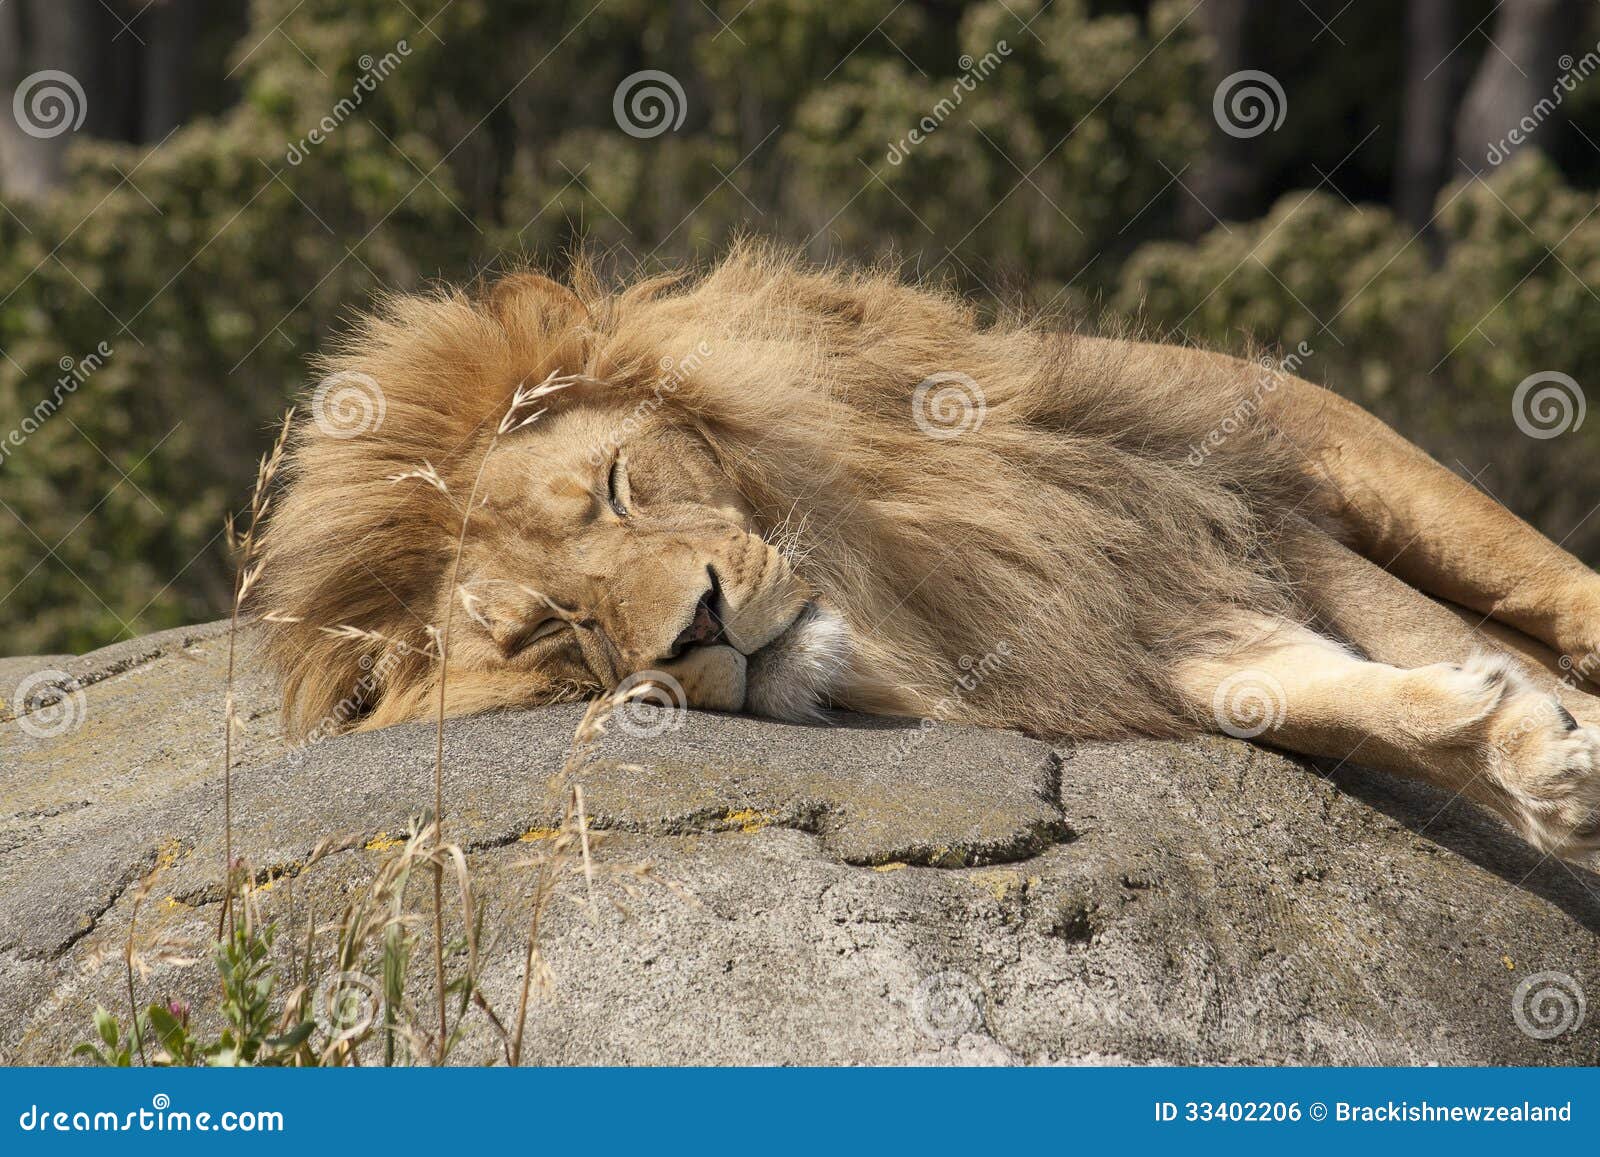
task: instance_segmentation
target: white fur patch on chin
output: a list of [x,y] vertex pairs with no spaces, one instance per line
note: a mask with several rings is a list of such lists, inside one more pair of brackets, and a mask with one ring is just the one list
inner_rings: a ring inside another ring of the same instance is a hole
[[835,611],[814,603],[775,640],[748,657],[745,710],[753,714],[791,721],[806,721],[819,718],[822,705],[831,697],[852,651],[848,625]]

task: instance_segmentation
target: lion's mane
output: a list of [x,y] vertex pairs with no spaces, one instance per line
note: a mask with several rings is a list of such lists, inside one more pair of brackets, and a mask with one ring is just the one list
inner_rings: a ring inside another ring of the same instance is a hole
[[838,606],[861,640],[857,662],[888,686],[911,689],[927,715],[1073,736],[1172,735],[1193,729],[1169,680],[1172,662],[1207,641],[1233,608],[1300,614],[1277,552],[1280,532],[1308,491],[1298,457],[1262,422],[1223,423],[1251,406],[1251,374],[1191,382],[1163,369],[1154,347],[1061,334],[1027,321],[981,324],[972,307],[945,290],[907,283],[889,269],[814,268],[770,246],[742,245],[708,271],[612,289],[584,274],[571,294],[522,274],[478,294],[454,290],[389,298],[356,325],[319,368],[382,390],[382,423],[354,437],[335,437],[310,420],[296,429],[252,607],[264,613],[267,654],[282,678],[290,730],[339,729],[384,697],[411,694],[430,677],[425,628],[446,577],[460,516],[452,498],[417,480],[388,480],[431,463],[453,495],[463,495],[517,384],[555,372],[584,374],[699,431],[755,511],[763,533],[782,537],[803,574]]

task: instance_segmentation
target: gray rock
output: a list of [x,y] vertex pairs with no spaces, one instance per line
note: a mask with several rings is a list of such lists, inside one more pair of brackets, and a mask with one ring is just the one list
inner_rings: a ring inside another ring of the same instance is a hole
[[[603,871],[594,907],[576,876],[546,914],[540,938],[556,987],[531,1013],[526,1059],[544,1063],[1594,1063],[1600,1059],[1600,1011],[1545,1040],[1537,1008],[1513,1011],[1518,986],[1544,972],[1593,997],[1600,992],[1600,877],[1541,857],[1465,805],[1427,788],[1344,766],[1327,773],[1234,740],[1052,746],[1012,733],[847,716],[815,728],[698,712],[675,718],[645,713],[640,721],[660,734],[631,735],[614,722],[580,777],[601,867],[648,864],[670,888],[643,883],[629,896]],[[86,656],[0,660],[0,1060],[57,1063],[88,1033],[94,1005],[125,1006],[120,955],[138,902],[136,944],[206,944],[217,923],[222,859],[221,730],[226,634],[217,624],[147,637]],[[433,728],[419,724],[287,750],[277,734],[275,691],[252,663],[243,637],[237,698],[249,729],[235,745],[234,849],[274,883],[259,895],[290,938],[333,919],[432,798]],[[494,1007],[515,1007],[533,878],[528,855],[559,821],[547,784],[566,758],[579,707],[453,720],[446,729],[446,831],[466,849],[487,911],[483,989]],[[157,961],[136,981],[142,1000],[181,996],[203,1011],[216,1003],[211,969]],[[501,1047],[483,1017],[474,1016],[455,1058],[493,1061]],[[324,837],[349,837],[349,847],[305,865]],[[413,979],[420,1003],[429,991],[425,970]],[[158,868],[146,897],[136,884]]]

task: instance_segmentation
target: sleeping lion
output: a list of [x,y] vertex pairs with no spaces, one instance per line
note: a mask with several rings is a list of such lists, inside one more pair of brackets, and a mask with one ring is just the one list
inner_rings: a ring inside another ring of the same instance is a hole
[[438,627],[451,623],[445,709],[450,715],[579,698],[640,680],[691,706],[806,721],[831,708],[1005,727],[1057,739],[1225,733],[1425,779],[1494,811],[1539,849],[1575,859],[1600,848],[1600,701],[1592,684],[1600,622],[1600,577],[1357,406],[1276,368],[1196,350],[1056,332],[1039,323],[980,324],[969,304],[885,272],[811,268],[783,253],[747,244],[702,275],[653,278],[614,292],[581,274],[571,288],[529,273],[508,275],[483,291],[393,297],[334,348],[307,419],[294,432],[252,602],[284,690],[287,729],[301,735],[429,717],[438,688]]

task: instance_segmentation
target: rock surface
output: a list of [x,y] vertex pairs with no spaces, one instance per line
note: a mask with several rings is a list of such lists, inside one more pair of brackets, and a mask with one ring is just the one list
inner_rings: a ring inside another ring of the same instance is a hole
[[[1600,1060],[1600,1011],[1565,1017],[1535,999],[1513,1007],[1518,988],[1546,972],[1600,1000],[1600,876],[1535,854],[1490,820],[1430,789],[1344,766],[1326,774],[1238,741],[1096,744],[1057,748],[1010,733],[846,716],[823,728],[691,712],[657,736],[609,733],[582,779],[601,864],[648,864],[674,887],[648,887],[616,908],[614,883],[591,909],[579,877],[550,909],[541,938],[556,990],[530,1017],[527,1059],[543,1063],[1595,1063]],[[141,877],[158,867],[135,937],[204,944],[217,922],[222,829],[220,724],[227,639],[217,624],[151,636],[86,656],[0,660],[0,1061],[59,1064],[88,1033],[95,1004],[123,1007],[121,954]],[[249,730],[237,746],[233,804],[236,849],[278,880],[262,897],[292,934],[333,919],[432,795],[433,729],[414,725],[288,751],[277,736],[275,692],[244,655],[238,697]],[[447,821],[489,903],[484,989],[496,1007],[514,1006],[533,874],[527,855],[557,820],[545,786],[565,758],[580,709],[565,707],[451,722],[446,732]],[[215,1003],[210,967],[158,964],[138,982],[141,1000],[182,996],[200,1009]],[[465,1062],[494,1060],[500,1046],[479,1022],[454,1055]],[[347,835],[355,845],[301,870],[322,837]]]

